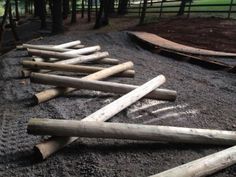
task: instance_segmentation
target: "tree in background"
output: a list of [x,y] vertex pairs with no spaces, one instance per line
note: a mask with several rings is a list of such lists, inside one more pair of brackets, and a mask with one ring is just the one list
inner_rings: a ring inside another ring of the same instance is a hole
[[76,4],[77,6],[76,0],[72,0],[72,10],[71,21],[72,25],[74,23],[76,23],[76,14],[77,16],[76,9]]
[[110,0],[100,0],[100,8],[98,14],[96,18],[96,20],[95,24],[94,29],[97,29],[103,26],[105,26],[109,24],[108,13],[109,15],[109,6]]
[[62,0],[52,0],[52,22],[53,20],[52,27],[52,32],[53,34],[57,34],[62,32],[64,31],[63,24],[62,9]]
[[127,12],[128,0],[119,0],[118,9],[118,14],[121,15],[125,15]]
[[70,9],[70,4],[69,0],[63,0],[63,19],[67,19]]
[[191,2],[193,1],[191,0],[181,0],[181,2],[178,14],[176,14],[180,16],[183,15],[185,11],[186,3]]

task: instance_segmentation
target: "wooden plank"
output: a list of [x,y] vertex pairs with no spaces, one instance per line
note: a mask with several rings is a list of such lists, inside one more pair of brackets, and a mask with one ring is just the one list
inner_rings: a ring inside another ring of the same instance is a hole
[[129,32],[129,35],[138,39],[144,41],[153,45],[164,49],[171,50],[178,52],[196,55],[202,55],[220,57],[236,57],[236,53],[230,53],[214,51],[191,47],[174,42],[171,41],[163,38],[154,34],[150,33],[142,32]]

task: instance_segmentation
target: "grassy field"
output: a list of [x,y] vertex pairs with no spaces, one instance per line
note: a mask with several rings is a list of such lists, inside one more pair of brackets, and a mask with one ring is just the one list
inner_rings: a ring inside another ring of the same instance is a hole
[[[229,4],[230,4],[231,0],[193,0],[192,4],[191,11],[227,11],[229,10],[229,6],[223,6]],[[163,3],[163,8],[162,10],[163,16],[175,16],[177,13],[179,9],[180,2],[170,2],[166,1],[168,2]],[[155,3],[151,6],[149,3],[147,10],[147,16],[153,16],[157,17],[159,16],[160,6],[162,4],[158,3]],[[220,17],[224,18],[228,16],[228,13],[212,12],[207,12],[199,13],[191,12],[191,16],[213,16]],[[139,9],[136,7],[139,7],[140,6],[136,4],[132,6],[137,8],[138,9],[129,9],[129,12],[134,12],[138,13]],[[208,5],[208,4],[212,5],[217,4],[222,4],[222,6],[195,6],[198,5]],[[231,16],[232,18],[236,18],[236,13],[232,13]],[[186,12],[188,12],[188,7],[189,3],[187,3],[187,5],[185,9]],[[236,11],[236,6],[231,9],[235,11]],[[174,12],[172,13],[166,13],[164,12]],[[177,6],[175,7],[168,7],[170,6]],[[234,0],[234,3],[236,3],[236,0]]]

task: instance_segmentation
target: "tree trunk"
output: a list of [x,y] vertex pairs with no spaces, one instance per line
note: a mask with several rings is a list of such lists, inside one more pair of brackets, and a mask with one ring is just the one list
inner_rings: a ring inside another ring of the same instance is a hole
[[88,22],[91,22],[91,12],[92,0],[88,0],[88,4],[87,2],[88,7],[87,12]]
[[71,21],[72,25],[74,23],[76,23],[76,13],[77,15],[76,10],[76,0],[72,0],[72,12]]
[[11,4],[10,2],[9,11],[9,19],[11,28],[15,41],[19,41],[19,38],[17,34],[16,29],[15,22],[13,20],[12,11]]
[[25,7],[25,14],[28,14],[29,12],[29,7],[28,9],[29,5],[29,0],[25,0],[25,5],[24,3]]
[[97,29],[103,26],[105,26],[109,24],[108,14],[109,12],[109,0],[100,0],[100,8],[98,14],[96,18],[96,22],[94,28],[95,29]]
[[39,3],[38,11],[40,20],[41,20],[41,29],[45,29],[47,27],[46,22],[46,1],[45,0],[41,0],[37,3]]
[[124,15],[128,12],[127,11],[128,0],[119,0],[118,10],[118,14],[120,15]]
[[62,11],[62,0],[53,0],[52,3],[53,1],[52,14],[52,32],[53,34],[57,34],[62,32],[64,31],[63,26]]
[[84,10],[85,6],[84,8],[85,2],[85,0],[82,0],[82,5],[81,14],[81,18],[84,18]]
[[182,0],[180,6],[179,13],[178,11],[178,16],[180,16],[184,14],[185,7],[187,0]]
[[67,19],[69,12],[70,11],[69,0],[63,0],[63,19]]
[[15,13],[16,17],[17,22],[20,18],[18,4],[18,0],[15,0],[15,11],[16,15]]

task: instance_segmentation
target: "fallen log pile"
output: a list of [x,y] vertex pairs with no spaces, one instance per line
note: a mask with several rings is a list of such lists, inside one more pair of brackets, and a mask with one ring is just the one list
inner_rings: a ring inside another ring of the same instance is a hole
[[[79,40],[55,46],[51,45],[38,45],[24,44],[17,49],[26,49],[31,58],[22,61],[23,70],[22,71],[22,77],[30,77],[30,82],[56,86],[56,87],[45,90],[35,94],[34,97],[37,105],[54,98],[74,91],[80,89],[92,90],[113,93],[123,95],[109,104],[80,120],[65,120],[34,118],[30,119],[27,128],[27,133],[35,135],[50,135],[52,137],[36,145],[35,149],[41,159],[45,159],[54,153],[77,140],[78,137],[123,139],[153,141],[169,143],[189,143],[231,145],[236,145],[236,132],[230,131],[203,129],[163,126],[116,123],[111,123],[105,122],[132,104],[143,98],[170,101],[175,101],[177,95],[177,91],[166,89],[158,89],[166,80],[165,76],[159,75],[140,86],[104,81],[98,81],[110,77],[129,77],[131,78],[135,76],[134,63],[130,61],[122,63],[117,59],[109,58],[109,52],[101,52],[101,46],[84,47]],[[214,154],[155,175],[159,177],[180,176],[184,176],[188,177],[195,176],[203,176],[208,175],[236,163],[236,149],[233,147]],[[58,71],[78,73],[83,74],[83,77],[70,77],[50,73],[54,71]],[[103,67],[91,66],[96,63],[113,65],[110,67]]]

